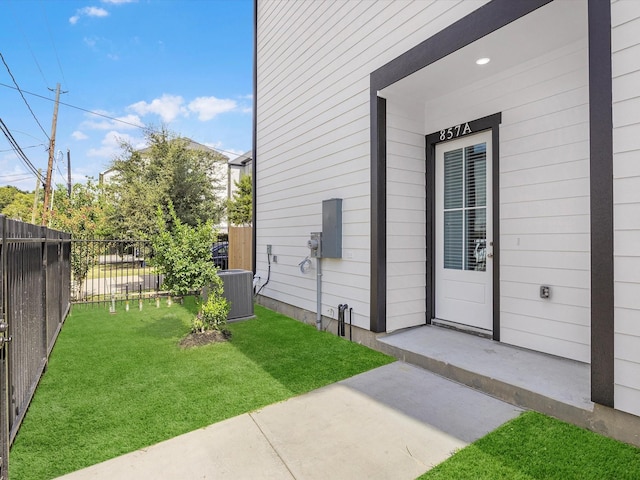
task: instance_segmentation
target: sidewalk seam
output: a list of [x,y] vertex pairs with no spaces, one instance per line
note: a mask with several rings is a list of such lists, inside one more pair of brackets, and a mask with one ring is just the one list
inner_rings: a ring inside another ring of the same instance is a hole
[[248,415],[252,420],[272,449],[290,474],[293,479],[296,480],[296,475],[292,472],[284,458],[280,454],[275,446],[268,437],[265,432],[261,427],[256,418],[254,418],[253,413],[249,411]]

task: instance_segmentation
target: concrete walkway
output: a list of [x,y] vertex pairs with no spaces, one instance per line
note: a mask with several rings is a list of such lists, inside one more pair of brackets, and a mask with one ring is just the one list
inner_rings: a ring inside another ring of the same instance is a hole
[[299,480],[326,479],[413,479],[447,458],[455,451],[489,432],[521,412],[518,408],[404,362],[396,362],[248,414],[244,414],[62,477],[66,480],[157,479],[295,479]]

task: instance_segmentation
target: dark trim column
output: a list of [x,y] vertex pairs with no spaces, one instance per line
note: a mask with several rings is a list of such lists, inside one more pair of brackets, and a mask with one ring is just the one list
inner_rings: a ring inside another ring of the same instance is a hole
[[589,49],[590,160],[591,284],[591,391],[592,401],[609,407],[614,407],[614,279],[613,244],[614,240],[613,211],[613,142],[612,101],[611,32],[611,6],[609,0],[588,0]]
[[377,333],[386,331],[386,290],[387,286],[386,263],[386,225],[387,221],[386,202],[386,99],[377,96],[376,90],[371,89],[370,111],[372,120],[371,137],[372,152],[371,153],[371,257],[370,262],[371,268],[370,287],[371,291],[370,314],[370,330]]

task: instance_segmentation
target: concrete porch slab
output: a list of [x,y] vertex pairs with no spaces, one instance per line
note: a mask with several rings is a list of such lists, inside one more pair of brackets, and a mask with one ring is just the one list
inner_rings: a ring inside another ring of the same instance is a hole
[[590,399],[590,365],[583,363],[509,345],[478,336],[438,326],[424,325],[378,337],[376,348],[401,360],[419,366],[444,377],[471,387],[517,406],[538,411],[629,443],[640,446],[639,418],[626,413],[593,403]]
[[[516,347],[478,336],[441,327],[427,325],[420,327],[406,330],[383,337],[379,337],[378,341],[387,345],[396,352],[404,352],[405,357],[415,357],[417,364],[423,356],[424,367],[451,379],[447,373],[461,377],[453,379],[469,384],[465,379],[462,371],[472,372],[475,377],[482,377],[511,386],[514,394],[519,391],[527,391],[534,392],[547,398],[578,408],[592,410],[593,404],[590,400],[590,366],[586,364]],[[477,378],[470,383],[477,383]]]

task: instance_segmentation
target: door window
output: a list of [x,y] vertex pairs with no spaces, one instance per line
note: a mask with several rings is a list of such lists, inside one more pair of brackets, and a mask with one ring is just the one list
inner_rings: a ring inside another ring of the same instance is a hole
[[486,210],[487,206],[486,181],[486,142],[445,152],[444,157],[444,269],[486,271]]

